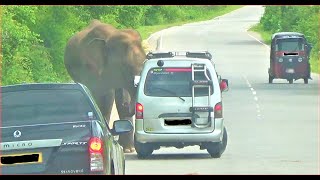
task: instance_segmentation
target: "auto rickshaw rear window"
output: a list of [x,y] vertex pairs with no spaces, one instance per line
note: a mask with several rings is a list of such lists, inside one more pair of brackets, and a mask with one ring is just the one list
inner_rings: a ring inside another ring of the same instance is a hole
[[278,39],[276,42],[276,51],[291,51],[289,52],[296,51],[304,51],[304,42],[302,38],[290,38],[286,39]]

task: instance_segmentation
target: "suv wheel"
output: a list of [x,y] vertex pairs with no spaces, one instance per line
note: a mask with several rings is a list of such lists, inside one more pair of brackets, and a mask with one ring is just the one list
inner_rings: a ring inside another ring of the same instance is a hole
[[149,156],[153,153],[153,149],[151,145],[150,144],[146,144],[138,142],[135,139],[134,142],[135,149],[137,153],[138,158],[141,159],[145,158]]
[[211,156],[213,158],[220,158],[224,151],[225,151],[227,144],[227,132],[226,128],[224,128],[223,137],[222,141],[220,142],[209,143],[207,146],[207,151]]

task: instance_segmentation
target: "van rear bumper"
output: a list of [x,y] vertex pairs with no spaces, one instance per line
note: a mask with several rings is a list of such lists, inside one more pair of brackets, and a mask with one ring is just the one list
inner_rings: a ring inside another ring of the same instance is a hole
[[224,125],[223,123],[219,123],[219,126],[216,125],[214,131],[207,133],[192,133],[187,134],[179,133],[146,133],[143,129],[143,120],[139,121],[140,120],[136,120],[135,125],[136,126],[135,131],[135,141],[137,141],[141,143],[167,143],[176,142],[191,143],[212,142],[220,142],[222,141]]

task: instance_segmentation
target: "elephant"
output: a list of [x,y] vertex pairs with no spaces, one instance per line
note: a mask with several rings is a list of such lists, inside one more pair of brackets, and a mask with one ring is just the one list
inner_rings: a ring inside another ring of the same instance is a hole
[[[88,26],[70,38],[67,43],[64,54],[64,63],[68,73],[74,82],[78,82],[83,84],[89,89],[106,121],[109,124],[113,102],[115,102],[118,113],[120,119],[127,119],[133,122],[133,116],[135,113],[136,88],[134,85],[134,77],[140,74],[142,70],[144,61],[146,58],[146,54],[142,46],[142,40],[139,32],[133,29],[129,29],[119,30],[109,24],[103,23],[98,20],[92,20]],[[119,142],[124,149],[124,153],[134,152],[133,137],[133,130],[130,133],[119,136]]]

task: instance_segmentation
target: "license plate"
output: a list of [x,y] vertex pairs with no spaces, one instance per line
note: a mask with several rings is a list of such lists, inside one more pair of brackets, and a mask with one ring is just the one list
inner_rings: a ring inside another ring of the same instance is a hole
[[2,155],[0,156],[1,162],[0,161],[0,166],[14,165],[21,164],[39,163],[42,163],[43,159],[42,158],[42,153],[28,153],[24,154],[18,154]]
[[286,73],[294,73],[294,69],[286,69]]

